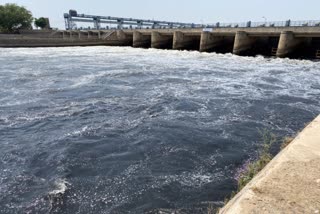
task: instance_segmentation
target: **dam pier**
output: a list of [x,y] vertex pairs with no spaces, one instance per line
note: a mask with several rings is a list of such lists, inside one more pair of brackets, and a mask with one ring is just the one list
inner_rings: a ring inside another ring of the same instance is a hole
[[287,57],[320,58],[320,27],[263,27],[249,28],[245,27],[241,28],[227,27],[222,28],[216,28],[204,29],[200,28],[178,29],[137,29],[93,30],[59,30],[55,31],[47,30],[37,30],[21,31],[20,34],[0,34],[0,47],[50,47],[73,46],[92,46],[96,45],[117,46],[130,46],[138,48],[151,48],[181,50],[194,50],[204,52],[231,53],[242,56],[252,56],[257,55]]

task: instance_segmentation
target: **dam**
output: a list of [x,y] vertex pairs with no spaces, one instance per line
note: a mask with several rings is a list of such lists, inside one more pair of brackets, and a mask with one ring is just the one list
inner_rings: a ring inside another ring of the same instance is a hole
[[[64,12],[65,30],[53,30],[49,29],[35,30],[20,30],[14,34],[0,34],[0,47],[54,47],[77,46],[129,46],[137,48],[148,48],[182,50],[191,50],[203,52],[230,53],[241,56],[254,56],[259,55],[268,56],[296,58],[320,58],[320,21],[315,20],[311,21],[293,21],[289,20],[274,22],[256,22],[228,23],[202,24],[162,21],[152,19],[142,19],[80,14],[75,10],[69,10],[68,14]],[[78,28],[76,22],[93,24],[93,28]],[[108,24],[104,28],[102,24]]]
[[252,56],[257,55],[286,57],[320,58],[320,27],[257,27],[253,28],[247,27],[236,28],[232,27],[201,29],[203,28],[173,29],[126,29],[92,30],[62,30],[52,31],[48,30],[28,31],[23,31],[19,34],[15,34],[11,35],[5,34],[0,35],[0,47],[48,47],[71,46],[92,46],[96,45],[117,46],[130,46],[138,48],[152,48],[163,49],[186,50],[194,50],[202,52],[231,53],[242,56]]

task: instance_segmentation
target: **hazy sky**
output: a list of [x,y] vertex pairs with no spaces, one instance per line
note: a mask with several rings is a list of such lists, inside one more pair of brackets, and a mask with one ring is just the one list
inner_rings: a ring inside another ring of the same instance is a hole
[[253,21],[264,21],[264,17],[269,21],[288,20],[286,19],[297,20],[320,20],[320,0],[218,0],[156,0],[100,0],[0,0],[0,4],[11,3],[16,3],[24,6],[32,12],[35,17],[49,17],[51,22],[52,27],[64,28],[64,24],[63,13],[68,12],[69,9],[74,9],[81,13],[93,15],[98,15],[126,17],[171,21],[175,21],[199,23],[234,22]]

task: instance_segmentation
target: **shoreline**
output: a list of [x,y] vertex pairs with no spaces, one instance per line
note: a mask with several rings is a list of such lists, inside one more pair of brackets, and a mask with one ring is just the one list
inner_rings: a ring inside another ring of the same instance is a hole
[[308,125],[298,135],[288,146],[281,151],[238,193],[219,211],[219,214],[225,214],[229,213],[240,214],[252,213],[258,210],[264,214],[284,212],[284,210],[299,213],[318,213],[320,209],[320,202],[316,199],[320,199],[320,193],[316,190],[320,185],[320,114]]

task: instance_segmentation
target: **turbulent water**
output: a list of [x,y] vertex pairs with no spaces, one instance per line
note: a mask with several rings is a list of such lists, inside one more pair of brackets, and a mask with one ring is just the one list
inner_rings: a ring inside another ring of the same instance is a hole
[[294,134],[320,113],[320,62],[246,57],[192,52],[110,47],[68,48],[0,49],[0,213],[152,213],[159,209],[182,209],[189,213],[204,212],[209,202],[219,206],[223,200],[235,187],[234,177],[238,167],[255,154],[261,143],[260,131],[265,129],[274,132],[280,137]]

